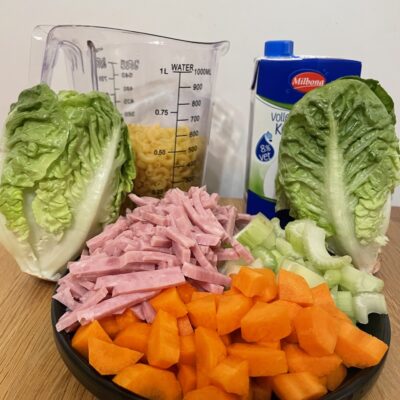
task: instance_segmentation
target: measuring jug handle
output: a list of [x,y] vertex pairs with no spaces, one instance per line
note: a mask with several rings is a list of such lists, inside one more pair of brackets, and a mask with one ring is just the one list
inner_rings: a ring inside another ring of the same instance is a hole
[[[41,83],[46,83],[51,87],[55,86],[53,79],[53,74],[59,63],[61,53],[63,54],[65,63],[69,88],[84,92],[93,90],[97,90],[97,80],[95,63],[96,59],[93,53],[95,49],[90,47],[88,43],[86,48],[83,49],[77,44],[72,41],[58,38],[54,31],[54,26],[41,26],[35,27],[32,37],[31,50],[30,80],[31,84],[37,84],[39,79]],[[89,61],[85,63],[85,51],[88,51]],[[68,89],[64,87],[61,89]]]

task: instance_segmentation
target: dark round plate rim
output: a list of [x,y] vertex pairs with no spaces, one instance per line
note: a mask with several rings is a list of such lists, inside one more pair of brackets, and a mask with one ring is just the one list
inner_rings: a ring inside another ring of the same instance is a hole
[[[70,343],[70,333],[56,331],[55,325],[59,318],[67,309],[56,300],[52,299],[51,306],[51,317],[53,333],[57,348],[64,362],[72,373],[89,391],[103,399],[111,399],[111,397],[100,397],[102,392],[103,394],[112,393],[113,399],[127,399],[136,400],[144,398],[126,390],[113,383],[110,379],[102,376],[95,371],[82,356],[73,349]],[[354,369],[353,374],[350,378],[347,378],[343,385],[335,391],[327,394],[320,400],[343,400],[361,398],[376,380],[387,357],[387,352],[381,362],[376,366],[361,370]],[[369,324],[361,326],[366,331],[383,340],[389,347],[391,338],[391,333],[390,320],[388,315],[383,315],[371,314]],[[349,397],[353,395],[357,397]]]

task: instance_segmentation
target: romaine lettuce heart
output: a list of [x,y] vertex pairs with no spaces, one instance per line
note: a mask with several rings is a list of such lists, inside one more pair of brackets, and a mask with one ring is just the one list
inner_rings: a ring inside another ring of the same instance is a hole
[[0,145],[0,239],[3,244],[16,259],[22,270],[42,278],[56,280],[68,261],[78,255],[87,239],[100,231],[104,225],[115,221],[125,194],[131,191],[135,174],[135,169],[126,125],[107,95],[97,92],[82,94],[72,91],[64,91],[56,94],[47,85],[38,85],[21,93],[16,103],[11,106]]
[[327,232],[329,245],[338,255],[350,255],[355,265],[361,269],[372,271],[376,270],[378,253],[387,240],[385,236],[390,216],[390,196],[400,179],[400,150],[394,127],[395,120],[392,99],[376,81],[348,78],[338,80],[310,92],[294,105],[284,126],[280,147],[278,172],[276,180],[277,202],[277,209],[290,209],[290,214],[295,218],[313,220]]

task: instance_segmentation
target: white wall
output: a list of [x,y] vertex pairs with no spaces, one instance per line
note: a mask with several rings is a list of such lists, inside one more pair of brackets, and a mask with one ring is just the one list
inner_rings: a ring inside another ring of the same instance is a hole
[[[1,51],[0,98],[0,120],[4,119],[10,104],[28,83],[29,50],[32,28],[38,24],[85,24],[117,27],[200,41],[210,41],[226,39],[231,41],[231,50],[221,61],[217,87],[217,106],[220,117],[214,125],[214,134],[211,139],[210,169],[208,173],[210,189],[222,191],[224,195],[241,196],[243,189],[245,154],[249,106],[249,89],[253,68],[253,58],[262,54],[264,40],[269,39],[291,39],[295,41],[295,49],[298,54],[315,54],[360,59],[363,63],[363,76],[378,79],[394,98],[400,118],[400,2],[396,0],[340,0],[332,1],[310,0],[297,1],[279,0],[238,1],[226,0],[204,0],[200,1],[176,0],[37,0],[33,1],[13,0],[0,0],[0,47]],[[226,153],[225,159],[220,158],[221,151]],[[400,204],[400,192],[397,198]]]

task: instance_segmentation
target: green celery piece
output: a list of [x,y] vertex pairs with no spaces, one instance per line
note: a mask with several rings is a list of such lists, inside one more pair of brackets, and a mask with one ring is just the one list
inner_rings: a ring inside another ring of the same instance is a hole
[[282,260],[286,259],[285,258],[278,250],[274,249],[270,251],[272,256],[273,256],[276,262],[276,266],[275,269],[276,273],[280,269]]
[[281,228],[280,221],[278,218],[275,217],[271,219],[271,222],[273,226],[274,232],[277,238],[278,237],[285,238],[285,231]]
[[219,268],[219,272],[223,274],[228,276],[232,274],[238,273],[241,267],[242,266],[247,264],[242,260],[230,260],[225,262]]
[[307,261],[304,261],[304,264],[307,268],[316,273],[321,274],[321,271],[317,268],[314,266],[314,264],[309,261],[305,260]]
[[255,258],[260,259],[263,264],[264,267],[274,269],[277,265],[277,261],[273,254],[271,253],[273,252],[262,247],[258,247],[252,250],[252,254]]
[[263,241],[270,235],[273,230],[273,226],[270,220],[267,219],[263,214],[259,213],[253,218],[249,224],[238,233],[235,237],[241,244],[249,248],[250,250],[262,244]]
[[259,269],[264,268],[264,264],[262,260],[259,258],[257,258],[249,265],[253,268]]
[[303,277],[311,288],[319,285],[325,282],[324,278],[320,275],[310,270],[306,267],[293,261],[287,259],[283,259],[281,263],[281,268],[294,273]]
[[276,241],[276,249],[283,255],[291,258],[296,259],[302,258],[302,255],[296,252],[293,247],[288,241],[283,238],[277,236]]
[[353,296],[353,304],[355,313],[355,317],[357,321],[363,324],[368,324],[368,315],[372,313],[387,314],[387,307],[384,295],[381,293],[361,293]]
[[350,291],[337,291],[337,292],[334,296],[335,303],[337,307],[345,313],[353,320],[355,319],[355,313],[353,305],[353,297]]
[[266,249],[270,250],[276,247],[276,238],[277,238],[274,231],[273,231],[262,241],[261,246]]
[[341,270],[326,270],[324,274],[324,278],[330,289],[331,288],[340,284],[341,278]]
[[347,265],[341,269],[341,277],[340,286],[350,291],[354,294],[364,292],[382,292],[384,285],[384,281],[364,271],[361,271],[349,265]]
[[295,220],[288,223],[285,228],[285,236],[287,241],[292,245],[296,252],[304,256],[305,254],[303,240],[304,230],[307,220]]
[[324,230],[310,222],[305,224],[304,233],[304,248],[307,259],[315,265],[319,270],[339,269],[351,263],[351,257],[347,256],[337,257],[339,256],[331,256],[326,249],[325,238],[326,234]]

